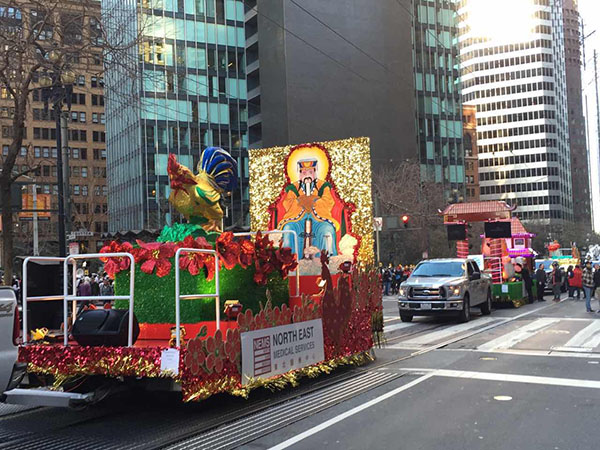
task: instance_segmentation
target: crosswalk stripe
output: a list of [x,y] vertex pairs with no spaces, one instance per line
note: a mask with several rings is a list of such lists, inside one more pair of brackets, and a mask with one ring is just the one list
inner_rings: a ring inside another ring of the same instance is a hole
[[417,325],[413,323],[406,323],[402,322],[396,324],[388,325],[384,326],[384,331],[385,333],[389,333],[393,331],[410,327]]
[[478,347],[478,350],[488,351],[508,349],[525,340],[532,336],[536,333],[551,325],[560,321],[560,319],[548,318],[541,318],[543,319],[538,319],[524,326],[490,341]]
[[591,347],[593,348],[599,344],[591,345],[590,344],[595,342],[599,342],[600,336],[600,321],[596,320],[573,336],[564,346],[567,347]]
[[426,345],[438,341],[455,334],[485,325],[497,319],[490,317],[485,317],[462,324],[453,326],[437,331],[425,334],[421,336],[399,343],[398,345]]

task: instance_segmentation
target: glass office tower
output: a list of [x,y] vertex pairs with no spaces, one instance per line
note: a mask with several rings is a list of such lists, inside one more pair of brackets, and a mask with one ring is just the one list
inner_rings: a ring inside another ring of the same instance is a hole
[[463,137],[459,63],[459,55],[456,4],[454,0],[414,0],[414,62],[417,108],[417,137],[422,178],[442,184],[447,197],[453,202],[459,201],[464,195],[465,186]]
[[239,162],[240,187],[226,201],[227,218],[225,224],[241,226],[247,222],[248,189],[247,156],[247,95],[245,67],[244,5],[242,1],[230,0],[103,0],[103,20],[112,42],[135,42],[126,61],[107,61],[106,83],[107,154],[110,231],[158,229],[177,218],[167,199],[169,195],[167,161],[169,153],[174,153],[182,164],[196,168],[202,149],[211,146],[219,146],[229,151]]

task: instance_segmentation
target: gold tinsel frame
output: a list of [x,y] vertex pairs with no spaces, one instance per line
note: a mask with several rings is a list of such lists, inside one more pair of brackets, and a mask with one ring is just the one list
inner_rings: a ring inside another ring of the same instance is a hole
[[[361,137],[334,141],[308,143],[322,146],[327,150],[331,162],[330,175],[338,194],[344,201],[355,205],[356,209],[351,216],[352,232],[361,237],[357,260],[366,266],[374,263],[373,221],[372,208],[370,148],[369,138]],[[285,164],[290,152],[296,145],[249,150],[249,184],[251,229],[254,231],[267,230],[269,222],[269,208],[278,198],[282,190],[289,182]]]

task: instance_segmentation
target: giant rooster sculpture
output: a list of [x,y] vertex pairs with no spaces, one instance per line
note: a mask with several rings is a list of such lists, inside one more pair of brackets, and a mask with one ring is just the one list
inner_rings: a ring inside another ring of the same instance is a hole
[[175,155],[170,153],[167,168],[170,179],[171,191],[169,200],[180,213],[184,215],[189,222],[200,226],[206,231],[221,231],[221,220],[224,214],[220,202],[223,196],[235,189],[237,185],[237,162],[224,150],[217,147],[209,147],[203,151],[198,167],[198,172],[195,176],[190,169],[178,163]]

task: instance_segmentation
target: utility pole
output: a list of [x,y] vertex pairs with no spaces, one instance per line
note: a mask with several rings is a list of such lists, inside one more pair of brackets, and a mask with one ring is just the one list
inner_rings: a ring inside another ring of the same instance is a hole
[[600,114],[599,91],[598,82],[597,59],[597,52],[594,48],[594,76],[596,99],[596,107],[597,129],[597,137],[599,145],[600,150]]
[[63,164],[62,152],[61,123],[62,100],[58,100],[54,105],[54,109],[56,121],[56,133],[57,155],[57,173],[58,195],[58,230],[59,256],[62,257],[66,256],[66,234],[65,230],[64,189]]
[[38,257],[39,253],[39,238],[38,219],[38,215],[37,192],[37,186],[34,182],[33,187],[32,199],[33,201],[33,255]]
[[64,184],[63,188],[65,215],[65,232],[72,232],[70,195],[70,186],[69,179],[70,173],[68,151],[69,146],[68,141],[68,112],[63,112],[61,115],[60,124],[60,128],[62,148],[56,150],[62,152],[63,172]]

